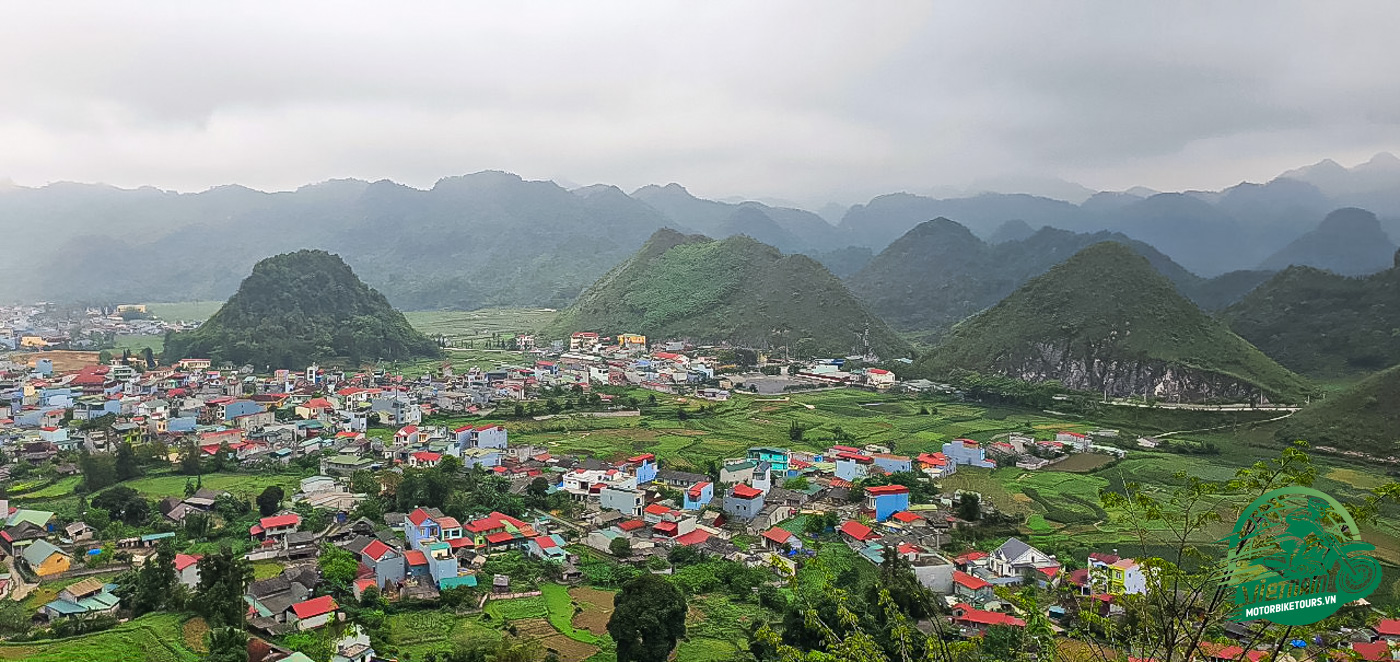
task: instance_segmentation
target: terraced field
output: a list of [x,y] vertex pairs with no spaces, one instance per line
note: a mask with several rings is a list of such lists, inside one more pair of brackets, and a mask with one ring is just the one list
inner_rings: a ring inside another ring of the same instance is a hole
[[21,643],[0,643],[0,659],[33,662],[84,662],[88,661],[159,662],[197,662],[202,657],[187,645],[183,630],[185,616],[161,613],[149,615],[118,626],[109,630],[52,641]]

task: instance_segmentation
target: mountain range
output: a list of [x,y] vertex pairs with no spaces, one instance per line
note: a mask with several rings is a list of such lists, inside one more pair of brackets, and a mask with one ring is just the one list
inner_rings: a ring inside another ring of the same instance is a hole
[[334,180],[274,194],[230,185],[192,194],[67,183],[31,188],[11,186],[0,189],[0,229],[18,250],[0,268],[8,300],[47,299],[86,302],[221,299],[235,291],[239,275],[267,255],[305,248],[333,250],[399,307],[411,309],[498,306],[566,306],[587,285],[640,247],[649,235],[664,226],[720,238],[743,233],[783,250],[811,255],[842,277],[854,274],[878,253],[919,224],[940,217],[953,219],[992,245],[1026,239],[1044,225],[1081,234],[1112,232],[1146,243],[1187,270],[1204,277],[1268,267],[1293,259],[1344,272],[1350,265],[1341,259],[1291,256],[1290,243],[1314,229],[1319,218],[1340,207],[1357,206],[1376,212],[1381,228],[1394,234],[1400,214],[1400,178],[1394,157],[1380,156],[1351,170],[1323,162],[1262,184],[1243,184],[1218,192],[1158,193],[1143,189],[1093,194],[1079,204],[1025,194],[990,193],[943,199],[895,192],[846,209],[827,206],[819,214],[779,204],[715,201],[696,197],[677,184],[643,187],[629,194],[606,184],[573,189],[492,171],[444,179],[425,191],[385,181]]
[[1120,242],[1147,259],[1154,269],[1172,281],[1181,293],[1209,310],[1230,304],[1269,276],[1268,272],[1238,272],[1207,280],[1196,276],[1148,244],[1111,232],[1078,233],[1047,227],[1032,231],[1025,222],[1010,221],[995,233],[1000,237],[1011,237],[998,242],[984,242],[963,225],[943,217],[919,224],[885,248],[848,281],[851,290],[895,328],[923,341],[935,341],[956,323],[1000,301],[1020,285],[1089,246],[1106,241]]
[[761,348],[783,348],[794,356],[839,356],[870,351],[886,359],[908,356],[912,348],[846,290],[842,283],[817,262],[804,255],[786,255],[774,248],[742,235],[721,240],[664,229],[653,234],[638,252],[597,281],[539,333],[547,339],[561,339],[576,331],[628,332],[661,338],[684,338],[703,343],[730,343]]
[[1167,399],[1249,399],[1261,393],[1272,399],[1298,403],[1313,390],[1303,378],[1286,370],[1186,299],[1148,260],[1123,243],[1105,242],[1091,245],[1045,273],[1032,278],[994,306],[956,325],[941,344],[925,354],[915,365],[916,372],[938,379],[963,371],[1002,375],[1028,381],[1057,381],[1072,389],[1106,393],[1110,396],[1144,396]]

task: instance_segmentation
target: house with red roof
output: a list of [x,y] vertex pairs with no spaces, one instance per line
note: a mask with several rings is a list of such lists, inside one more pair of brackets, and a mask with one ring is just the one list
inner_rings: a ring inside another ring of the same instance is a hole
[[685,491],[683,499],[682,508],[686,510],[700,510],[710,503],[713,497],[713,484],[708,481],[700,481],[691,486]]
[[884,521],[890,518],[894,513],[909,510],[909,489],[901,484],[865,487],[866,503],[866,509],[874,513],[875,521]]
[[1400,619],[1381,619],[1374,628],[1380,637],[1386,639],[1387,641],[1400,642]]
[[731,488],[729,495],[725,498],[723,509],[727,514],[745,521],[753,520],[764,509],[764,492],[748,485],[739,484]]
[[844,539],[857,542],[869,542],[879,539],[881,536],[873,531],[870,527],[853,520],[847,520],[837,527],[836,530]]
[[252,526],[249,531],[251,537],[256,541],[262,542],[267,541],[281,541],[287,535],[296,531],[302,521],[297,513],[286,513],[273,516],[261,518],[258,523]]
[[327,595],[313,598],[293,604],[286,610],[286,622],[295,624],[296,628],[303,631],[321,627],[329,623],[337,618],[339,607],[331,596]]
[[396,442],[406,444],[411,446],[419,443],[422,438],[422,433],[417,425],[410,424],[402,427],[395,433],[395,438]]
[[525,549],[528,555],[544,560],[561,562],[566,559],[568,554],[564,548],[565,542],[563,538],[556,534],[536,536],[530,539]]
[[904,527],[918,527],[927,524],[925,518],[913,512],[907,510],[894,513],[889,518]]
[[527,540],[537,535],[533,526],[516,518],[497,512],[493,512],[487,516],[467,523],[463,526],[468,534],[475,537],[477,546],[491,554],[525,547]]
[[376,538],[371,538],[364,546],[359,546],[360,540],[355,541],[347,549],[358,552],[360,563],[374,574],[371,578],[374,584],[382,590],[386,584],[402,582],[406,575],[406,564],[404,552]]
[[192,590],[197,587],[199,580],[199,572],[197,563],[202,556],[198,555],[177,554],[173,563],[176,573],[178,581],[185,586]]
[[953,570],[953,588],[954,595],[977,604],[996,599],[993,585],[985,580],[959,570]]
[[879,390],[884,390],[889,388],[895,384],[896,378],[894,374],[889,370],[877,368],[870,368],[865,371],[866,380],[866,384]]
[[989,627],[998,626],[1024,628],[1026,624],[1023,620],[1003,613],[979,610],[963,602],[953,607],[951,621],[964,632],[970,634],[984,634]]
[[802,549],[803,545],[801,539],[790,531],[775,526],[763,532],[761,535],[765,548],[782,551],[788,549],[796,550]]
[[914,465],[918,470],[934,479],[943,478],[956,472],[956,465],[952,462],[942,452],[926,453],[918,454],[914,460]]
[[409,467],[424,468],[437,466],[441,462],[442,456],[440,453],[425,451],[417,451],[409,454]]

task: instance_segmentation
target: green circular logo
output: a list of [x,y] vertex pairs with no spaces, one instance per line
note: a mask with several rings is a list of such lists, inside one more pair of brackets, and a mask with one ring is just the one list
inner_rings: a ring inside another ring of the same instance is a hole
[[1381,567],[1370,554],[1374,546],[1360,540],[1360,531],[1346,509],[1333,498],[1317,490],[1304,487],[1288,487],[1266,493],[1251,503],[1240,516],[1231,535],[1221,540],[1230,546],[1221,580],[1233,589],[1234,610],[1230,617],[1237,621],[1264,619],[1284,626],[1314,623],[1335,613],[1342,605],[1371,594],[1381,582]]

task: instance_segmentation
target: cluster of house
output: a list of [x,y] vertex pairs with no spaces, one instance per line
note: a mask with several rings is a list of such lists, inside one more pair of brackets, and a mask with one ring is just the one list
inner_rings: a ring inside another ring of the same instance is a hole
[[160,336],[168,330],[181,330],[192,328],[193,324],[154,319],[144,304],[123,304],[112,306],[88,307],[79,316],[56,310],[49,304],[0,306],[0,348],[41,350],[48,349],[89,349],[100,347],[102,340],[109,340],[117,335]]

